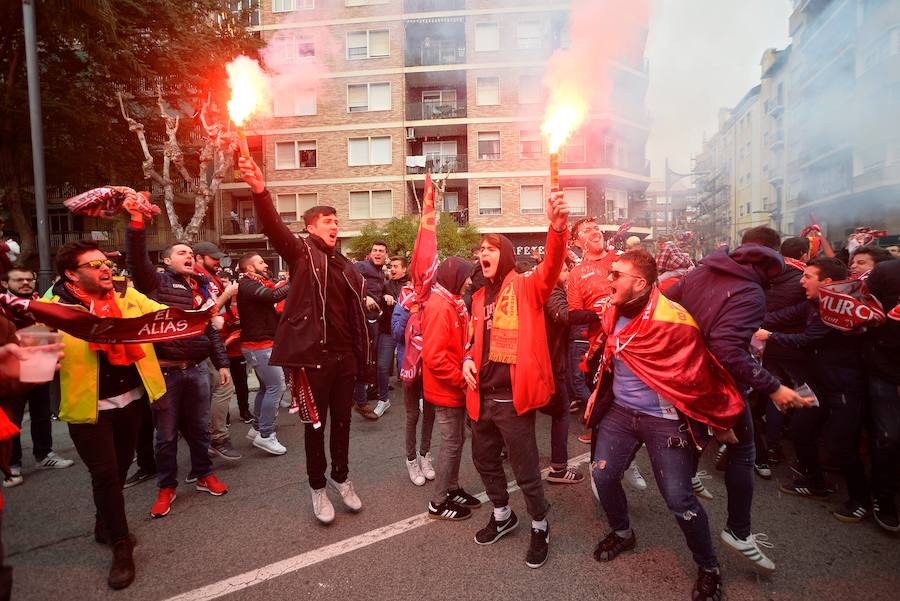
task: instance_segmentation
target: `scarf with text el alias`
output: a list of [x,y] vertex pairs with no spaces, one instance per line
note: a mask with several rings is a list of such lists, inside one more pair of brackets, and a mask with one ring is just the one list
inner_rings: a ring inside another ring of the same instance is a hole
[[[718,429],[726,430],[732,427],[743,410],[744,402],[732,378],[707,349],[698,325],[687,311],[654,288],[645,309],[616,334],[612,334],[618,317],[618,307],[611,305],[602,317],[602,334],[605,338],[603,365],[609,366],[613,355],[623,361],[642,381],[686,416]],[[601,378],[609,376],[607,370],[601,370]]]

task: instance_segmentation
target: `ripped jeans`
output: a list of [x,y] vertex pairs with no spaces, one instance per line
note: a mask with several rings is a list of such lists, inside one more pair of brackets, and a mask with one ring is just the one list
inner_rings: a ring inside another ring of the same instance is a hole
[[659,490],[682,531],[695,562],[701,567],[709,569],[719,566],[712,543],[707,515],[692,489],[691,480],[694,473],[694,451],[691,436],[682,420],[669,420],[630,410],[614,403],[599,424],[591,471],[604,510],[611,529],[615,531],[625,531],[630,528],[627,499],[621,483],[623,475],[642,443],[646,446]]

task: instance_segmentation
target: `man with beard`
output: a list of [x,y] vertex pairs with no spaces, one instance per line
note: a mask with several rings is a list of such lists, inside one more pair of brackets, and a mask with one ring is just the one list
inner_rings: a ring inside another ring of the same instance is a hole
[[[231,380],[223,384],[215,365],[208,359],[206,363],[209,372],[211,389],[210,446],[210,453],[226,460],[233,461],[240,460],[242,456],[232,445],[228,430],[228,420],[230,403],[235,391],[235,385]],[[218,323],[222,325],[222,320],[230,318],[225,306],[237,293],[237,284],[227,285],[219,278],[221,259],[226,256],[216,245],[202,240],[193,246],[195,261],[195,273],[208,278],[211,298],[216,302],[218,311],[222,318]],[[218,327],[221,336],[222,327]],[[229,371],[231,366],[229,361]]]
[[[11,410],[9,416],[11,420],[16,426],[21,427],[24,415],[25,404],[29,406],[33,452],[37,467],[41,469],[64,469],[72,466],[74,462],[58,455],[52,448],[50,382],[35,386],[11,399],[8,406]],[[19,298],[36,300],[35,285],[36,280],[34,272],[24,267],[15,266],[2,276],[3,287],[10,293]],[[7,488],[19,485],[24,481],[21,472],[22,454],[21,437],[17,433],[12,440],[12,452],[9,462],[11,476],[3,481],[3,486]]]
[[284,391],[284,374],[281,368],[270,364],[279,317],[276,310],[276,304],[287,297],[290,290],[290,284],[278,286],[268,276],[268,266],[258,253],[248,253],[239,260],[239,268],[243,276],[239,281],[238,303],[242,317],[241,350],[249,366],[254,369],[260,384],[253,407],[254,420],[247,435],[253,446],[274,455],[283,455],[287,450],[278,440],[274,428],[279,406],[279,401]]
[[[264,233],[289,267],[293,284],[286,299],[284,315],[276,330],[269,364],[291,367],[292,376],[299,376],[302,369],[308,378],[318,422],[308,421],[305,425],[305,457],[314,514],[322,524],[332,523],[336,514],[326,491],[326,484],[334,488],[350,511],[359,512],[363,506],[349,478],[349,452],[350,426],[354,387],[357,378],[367,377],[374,368],[364,310],[365,282],[345,257],[336,251],[339,228],[335,208],[315,205],[303,214],[308,239],[298,239],[282,221],[265,186],[262,172],[252,159],[240,158],[239,165],[244,179],[250,187]],[[330,478],[326,478],[325,426],[331,413],[330,446],[332,464]]]
[[[610,272],[610,306],[602,317],[602,342],[601,381],[590,411],[591,423],[599,423],[592,459],[592,475],[612,532],[598,543],[593,558],[604,563],[635,547],[636,537],[629,523],[627,501],[620,479],[639,446],[646,445],[659,490],[683,533],[699,569],[692,596],[693,601],[721,599],[721,578],[704,508],[693,493],[691,480],[694,472],[694,447],[708,426],[723,440],[734,440],[730,428],[743,410],[743,402],[730,377],[706,350],[696,323],[681,307],[662,296],[655,284],[658,274],[654,257],[641,249],[621,255]],[[703,422],[699,429],[690,420]]]
[[[212,360],[223,386],[230,382],[229,362],[225,348],[215,327],[209,323],[204,333],[191,338],[155,343],[155,348],[166,383],[166,393],[151,406],[156,433],[155,454],[159,490],[157,498],[150,510],[151,518],[162,518],[168,514],[175,499],[178,482],[177,455],[179,432],[190,447],[191,470],[186,481],[195,484],[196,490],[219,496],[226,494],[229,488],[214,475],[209,455],[210,439],[209,429],[211,392],[209,374],[205,364],[207,358]],[[165,305],[185,309],[198,309],[211,299],[208,278],[194,273],[194,252],[188,244],[180,243],[172,244],[161,252],[165,270],[159,273],[148,257],[143,214],[126,201],[125,206],[132,219],[126,230],[126,262],[137,290]]]
[[553,193],[547,203],[547,214],[550,224],[547,236],[545,261],[527,274],[515,274],[515,258],[512,244],[504,235],[492,234],[483,235],[480,250],[480,259],[486,281],[485,287],[475,293],[472,300],[473,342],[462,364],[463,377],[467,385],[466,406],[472,422],[472,456],[494,508],[488,524],[475,535],[475,542],[481,545],[494,543],[518,526],[518,519],[508,506],[509,497],[501,450],[506,447],[515,478],[524,494],[528,511],[532,519],[530,544],[526,557],[526,566],[536,569],[545,563],[549,552],[549,527],[546,517],[548,506],[544,496],[535,433],[535,410],[548,402],[554,390],[543,308],[557,282],[566,254],[568,206],[561,193]]
[[[769,396],[779,408],[807,406],[809,401],[801,398],[795,391],[781,384],[778,379],[760,366],[749,353],[752,336],[762,323],[765,313],[765,289],[771,280],[783,272],[784,262],[778,251],[781,243],[779,234],[770,228],[762,226],[745,231],[741,245],[730,254],[725,246],[701,260],[698,267],[687,274],[666,293],[667,298],[681,304],[693,317],[699,326],[709,350],[733,377],[745,398],[751,388]],[[748,404],[733,428],[738,442],[728,446],[725,482],[728,495],[728,519],[720,537],[733,551],[748,560],[757,569],[764,572],[773,572],[776,564],[763,554],[751,529],[751,514],[754,478],[755,447],[751,412]]]

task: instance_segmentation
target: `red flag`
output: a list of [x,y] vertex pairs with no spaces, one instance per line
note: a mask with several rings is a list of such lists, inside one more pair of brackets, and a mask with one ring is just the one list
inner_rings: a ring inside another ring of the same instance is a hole
[[421,218],[410,266],[410,275],[414,290],[413,294],[403,297],[401,303],[403,307],[411,312],[405,335],[406,345],[401,373],[401,379],[412,382],[420,374],[421,366],[422,336],[421,327],[421,309],[429,295],[438,263],[436,228],[435,192],[430,173],[426,175]]

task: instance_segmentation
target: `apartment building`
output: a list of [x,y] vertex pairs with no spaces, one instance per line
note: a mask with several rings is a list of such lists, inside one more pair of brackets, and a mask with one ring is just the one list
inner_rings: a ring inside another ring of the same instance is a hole
[[[258,118],[250,125],[251,149],[263,168],[281,217],[300,233],[302,211],[319,203],[337,208],[344,240],[358,234],[367,223],[383,224],[392,218],[417,213],[427,169],[446,182],[439,208],[444,218],[510,236],[520,253],[543,245],[546,222],[543,205],[549,190],[549,165],[546,144],[539,132],[546,97],[542,84],[545,64],[555,50],[568,45],[568,1],[522,0],[262,0],[256,29],[283,62],[281,70],[298,73],[300,82],[277,91],[271,117]],[[594,215],[616,227],[650,181],[644,148],[650,124],[643,104],[649,76],[642,47],[629,50],[611,65],[615,86],[612,98],[598,104],[588,121],[561,152],[561,184],[575,215]],[[236,181],[224,185],[218,215],[223,220],[235,208],[242,220],[254,216],[247,186]],[[268,252],[264,236],[250,232],[223,236],[223,245],[235,251],[254,249]]]

